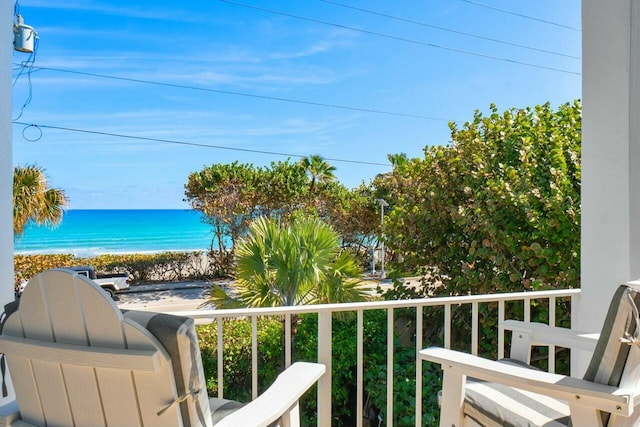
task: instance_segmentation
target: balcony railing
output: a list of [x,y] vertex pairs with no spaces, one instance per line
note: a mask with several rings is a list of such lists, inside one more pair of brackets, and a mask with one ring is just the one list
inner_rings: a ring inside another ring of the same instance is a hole
[[[318,426],[331,426],[332,319],[334,314],[348,312],[355,313],[357,317],[356,349],[357,353],[356,384],[356,426],[361,427],[363,422],[364,376],[364,312],[379,310],[386,312],[387,321],[386,378],[387,389],[386,408],[381,408],[384,415],[384,426],[394,426],[394,375],[402,375],[402,372],[394,372],[394,311],[404,309],[415,309],[416,332],[415,340],[416,352],[434,343],[423,341],[423,315],[429,310],[439,310],[443,312],[442,323],[442,340],[440,344],[447,348],[452,348],[452,309],[459,307],[470,307],[470,340],[467,351],[478,355],[479,341],[483,338],[479,327],[480,307],[484,304],[497,306],[497,326],[511,317],[513,312],[517,312],[525,322],[531,320],[532,305],[536,307],[536,312],[545,311],[544,316],[551,325],[556,325],[556,308],[561,301],[571,312],[571,317],[575,315],[580,294],[580,289],[561,290],[434,298],[394,301],[380,301],[364,303],[337,304],[268,308],[221,310],[201,310],[178,313],[204,322],[217,324],[217,367],[218,397],[223,397],[224,372],[223,363],[224,321],[236,319],[250,319],[252,327],[251,363],[252,369],[252,394],[255,398],[258,393],[258,318],[273,316],[284,318],[285,330],[285,366],[291,365],[292,346],[291,337],[292,316],[308,313],[316,313],[318,318],[318,362],[326,364],[327,372],[318,384]],[[415,426],[422,426],[422,394],[423,370],[422,363],[416,363]],[[505,331],[497,327],[497,358],[505,356]],[[550,372],[555,372],[555,357],[549,357],[548,364]],[[548,354],[554,354],[553,347]]]

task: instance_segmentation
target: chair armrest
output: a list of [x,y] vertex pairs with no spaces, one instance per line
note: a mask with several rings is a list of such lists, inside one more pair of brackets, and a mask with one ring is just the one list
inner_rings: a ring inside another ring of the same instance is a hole
[[570,377],[540,371],[518,366],[513,366],[464,353],[435,347],[430,347],[419,352],[419,357],[424,360],[441,364],[444,371],[448,371],[458,375],[467,376],[487,381],[498,383],[567,401],[571,405],[589,406],[594,409],[608,412],[624,416],[630,416],[633,411],[635,391],[610,386]]
[[551,326],[546,324],[535,322],[527,322],[512,320],[506,320],[499,325],[506,330],[523,333],[530,333],[532,337],[531,345],[554,345],[574,349],[593,351],[599,337],[599,333],[590,333],[564,328]]
[[599,334],[586,333],[565,328],[555,327],[546,324],[534,322],[526,322],[511,320],[507,320],[500,323],[499,328],[512,331],[511,350],[510,358],[530,364],[531,351],[531,347],[536,345],[545,346],[554,345],[575,350],[583,350],[592,353],[595,348]]
[[244,425],[260,427],[268,425],[296,406],[299,399],[325,372],[326,368],[322,364],[303,362],[296,362],[279,375],[272,385],[258,397],[237,411],[227,416],[217,423],[215,427],[230,427]]

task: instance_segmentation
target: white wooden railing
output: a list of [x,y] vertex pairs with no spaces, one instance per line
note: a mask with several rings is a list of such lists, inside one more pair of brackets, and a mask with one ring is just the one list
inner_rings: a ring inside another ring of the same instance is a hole
[[[556,307],[558,299],[569,299],[571,307],[572,323],[574,325],[580,293],[579,289],[560,290],[497,294],[390,301],[267,308],[223,310],[202,310],[174,313],[217,324],[217,374],[219,397],[223,397],[224,372],[223,365],[223,321],[226,319],[249,318],[252,324],[252,394],[255,399],[258,393],[258,359],[257,318],[267,316],[285,316],[285,366],[291,365],[291,317],[298,314],[313,313],[318,314],[318,362],[326,365],[328,371],[318,383],[318,426],[329,427],[331,423],[331,391],[332,343],[332,317],[334,313],[353,312],[357,313],[357,331],[356,340],[357,356],[356,395],[357,411],[356,418],[358,427],[362,427],[364,387],[363,354],[364,333],[363,318],[364,312],[372,310],[384,310],[387,314],[387,408],[382,408],[386,416],[384,426],[393,426],[394,334],[394,310],[412,308],[416,310],[416,352],[432,343],[423,343],[423,314],[425,309],[444,308],[444,346],[450,349],[452,326],[452,306],[471,305],[471,341],[470,346],[472,354],[478,354],[479,326],[479,304],[498,304],[498,324],[505,320],[505,308],[507,302],[520,301],[523,305],[524,320],[529,321],[531,317],[531,301],[547,301],[549,323],[555,325],[556,319]],[[416,426],[422,426],[422,362],[416,365],[416,391],[415,412]],[[497,354],[499,358],[504,357],[505,339],[504,330],[498,330],[498,345]],[[549,357],[549,371],[555,371],[554,357]],[[553,354],[552,348],[549,354]]]

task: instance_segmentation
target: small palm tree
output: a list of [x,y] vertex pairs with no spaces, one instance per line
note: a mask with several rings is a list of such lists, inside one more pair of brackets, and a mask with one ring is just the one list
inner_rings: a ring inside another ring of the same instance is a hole
[[[338,234],[326,224],[316,218],[305,217],[295,219],[288,225],[263,217],[252,222],[248,237],[239,242],[236,249],[237,258],[235,296],[229,296],[220,286],[213,286],[209,302],[220,308],[285,306],[322,303],[354,302],[366,300],[366,295],[359,285],[360,281],[360,270],[353,256],[341,251]],[[295,354],[295,340],[299,318],[295,314],[291,318],[291,336],[292,350]]]
[[319,155],[315,154],[308,157],[305,157],[299,161],[311,179],[308,193],[313,194],[317,183],[326,183],[334,181],[336,178],[334,174],[336,168],[325,160]]
[[48,225],[53,226],[59,224],[62,219],[64,208],[67,204],[67,199],[63,190],[48,187],[46,177],[42,168],[32,165],[30,166],[18,166],[14,168],[13,189],[13,220],[14,236],[20,237],[29,221],[33,221],[39,225]]
[[317,218],[307,218],[295,219],[288,225],[262,217],[251,223],[249,235],[238,243],[236,250],[237,263],[236,272],[235,296],[228,296],[221,287],[213,287],[209,301],[220,308],[245,307],[289,306],[307,304],[365,301],[366,295],[359,285],[361,272],[354,257],[345,252],[341,253],[339,235],[327,225]]

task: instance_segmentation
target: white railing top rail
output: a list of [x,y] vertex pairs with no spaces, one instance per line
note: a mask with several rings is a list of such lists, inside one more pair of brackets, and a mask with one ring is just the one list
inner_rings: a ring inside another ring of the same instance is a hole
[[558,297],[568,297],[580,294],[580,289],[564,289],[560,290],[535,291],[457,296],[389,301],[373,301],[369,302],[290,306],[284,307],[249,308],[227,309],[207,309],[176,312],[172,313],[194,318],[209,318],[274,315],[279,315],[307,313],[336,312],[396,308],[413,308],[419,306],[441,306],[451,304],[489,303],[491,302]]

